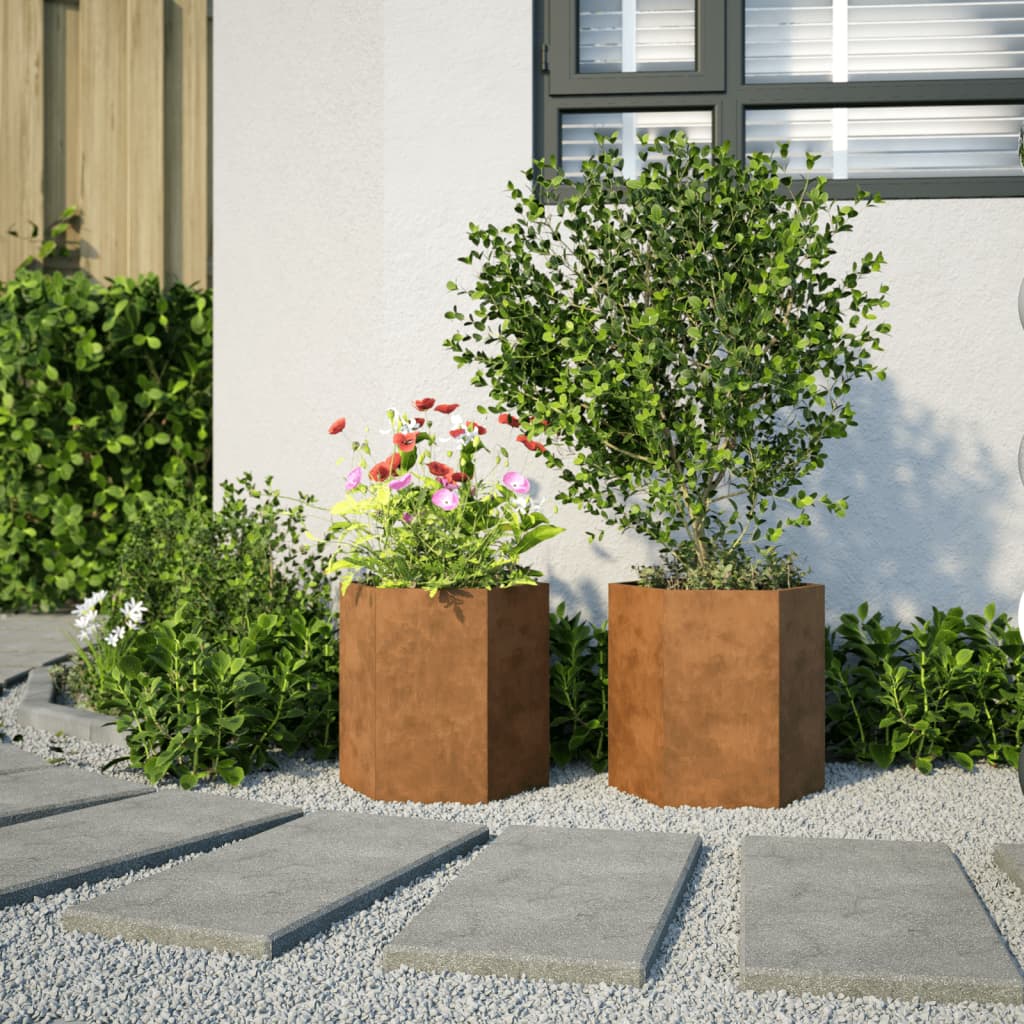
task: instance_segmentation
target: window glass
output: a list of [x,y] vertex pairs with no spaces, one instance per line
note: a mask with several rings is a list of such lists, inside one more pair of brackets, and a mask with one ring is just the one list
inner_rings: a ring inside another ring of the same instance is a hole
[[626,178],[636,177],[640,170],[638,134],[648,134],[653,138],[676,130],[685,132],[691,141],[703,145],[712,144],[713,122],[711,110],[678,110],[649,112],[608,112],[562,113],[560,120],[560,140],[561,166],[570,178],[580,179],[582,162],[598,152],[595,132],[607,137],[618,131],[618,145],[624,160],[623,173]]
[[746,111],[746,155],[756,151],[778,154],[778,141],[790,141],[787,170],[794,175],[806,174],[806,153],[822,154],[812,173],[835,179],[945,176],[970,177],[1019,174],[1018,134],[1024,114],[1024,104],[793,109],[755,109]]
[[578,72],[583,73],[670,71],[693,71],[696,67],[696,33],[695,0],[578,0]]
[[805,81],[809,82],[1024,77],[1024,0],[950,2],[938,0],[745,0],[745,80],[749,83]]

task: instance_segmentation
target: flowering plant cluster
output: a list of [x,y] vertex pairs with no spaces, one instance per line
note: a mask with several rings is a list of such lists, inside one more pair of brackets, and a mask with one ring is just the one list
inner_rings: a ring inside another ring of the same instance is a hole
[[72,610],[72,620],[83,648],[75,659],[79,682],[89,690],[101,681],[127,647],[122,643],[128,635],[141,628],[147,608],[141,601],[129,597],[118,608],[116,599],[108,600],[108,590],[100,590],[93,593]]
[[[392,452],[370,465],[371,448],[367,442],[353,442],[352,450],[367,456],[346,475],[346,497],[331,509],[337,518],[328,533],[339,538],[343,551],[331,564],[328,571],[351,570],[341,581],[342,594],[354,580],[385,588],[417,587],[427,589],[432,597],[442,588],[493,588],[535,583],[541,571],[519,565],[520,556],[535,545],[564,531],[550,523],[538,503],[529,498],[531,483],[523,474],[510,470],[489,487],[476,479],[476,453],[487,449],[483,441],[487,427],[457,415],[458,404],[437,404],[432,397],[413,402],[417,413],[437,412],[450,417],[448,450],[440,460],[433,457],[437,440],[431,420],[422,415],[407,416],[388,409]],[[516,439],[531,451],[543,450],[543,444],[520,433]],[[512,428],[519,428],[519,420],[503,412],[498,421]],[[508,464],[508,451],[499,446],[495,469]],[[347,421],[341,417],[328,428],[331,435],[344,431]],[[412,472],[418,466],[427,472]]]

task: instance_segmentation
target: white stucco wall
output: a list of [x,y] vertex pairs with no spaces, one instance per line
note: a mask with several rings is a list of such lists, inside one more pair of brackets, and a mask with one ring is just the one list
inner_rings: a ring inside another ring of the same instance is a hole
[[[442,343],[453,327],[443,316],[453,299],[444,282],[462,276],[468,222],[505,223],[513,216],[503,189],[531,160],[531,1],[410,0],[218,0],[214,30],[214,471],[217,481],[251,470],[259,479],[270,473],[284,493],[311,492],[327,507],[341,495],[352,439],[385,428],[384,409],[427,395],[473,407],[481,400]],[[893,329],[874,361],[888,369],[887,381],[860,380],[850,393],[859,426],[831,445],[825,468],[807,483],[835,498],[849,496],[849,513],[842,520],[818,509],[812,527],[789,531],[779,547],[797,552],[814,581],[825,583],[828,621],[866,601],[888,622],[958,605],[979,614],[987,602],[1014,614],[1024,581],[1024,489],[1016,474],[1016,451],[1024,426],[1024,334],[1017,320],[1016,292],[1024,267],[1024,199],[897,201],[861,213],[839,256],[847,262],[867,250],[885,253]],[[584,534],[601,523],[570,507],[557,517],[568,532],[536,549],[534,564],[546,572],[553,598],[597,621],[606,617],[606,583],[635,577],[630,566],[655,560],[653,545],[609,531],[603,543],[589,545]],[[541,497],[554,494],[555,476],[513,443],[514,466],[539,481]],[[330,438],[325,427],[340,414],[349,419],[346,433]]]

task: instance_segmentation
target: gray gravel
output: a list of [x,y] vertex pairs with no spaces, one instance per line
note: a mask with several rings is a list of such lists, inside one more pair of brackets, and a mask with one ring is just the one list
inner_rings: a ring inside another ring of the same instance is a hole
[[[1018,960],[1024,959],[1024,895],[991,863],[994,843],[1024,842],[1024,803],[1014,770],[985,766],[966,773],[954,766],[942,767],[928,778],[907,767],[886,771],[846,764],[828,764],[826,790],[780,810],[659,808],[608,787],[607,777],[579,764],[552,770],[550,788],[485,805],[377,804],[338,783],[336,764],[284,757],[279,770],[250,777],[234,791],[220,782],[196,790],[316,810],[331,809],[486,823],[496,835],[513,823],[698,833],[705,847],[647,986],[641,988],[560,984],[446,973],[434,976],[406,968],[385,974],[379,966],[384,945],[479,853],[473,854],[371,906],[272,962],[63,932],[58,917],[65,907],[127,884],[134,875],[77,888],[0,912],[0,1021],[12,1023],[61,1020],[133,1024],[157,1022],[289,1022],[569,1022],[695,1022],[721,1024],[881,1022],[981,1024],[1024,1023],[1024,1006],[806,996],[784,992],[752,993],[737,989],[739,841],[746,834],[943,841],[956,853]],[[84,741],[14,728],[18,686],[0,697],[0,719],[9,734],[23,732],[23,748],[94,772],[117,752]],[[114,769],[112,774],[139,779],[131,769]]]

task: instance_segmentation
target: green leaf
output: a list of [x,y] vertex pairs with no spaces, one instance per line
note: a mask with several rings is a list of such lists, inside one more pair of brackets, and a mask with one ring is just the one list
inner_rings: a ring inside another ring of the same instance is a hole
[[955,762],[966,770],[972,770],[974,766],[974,760],[968,755],[961,752],[953,752],[950,756]]

